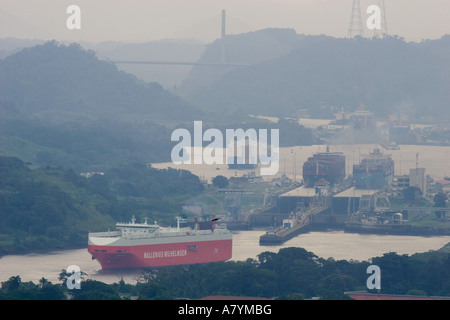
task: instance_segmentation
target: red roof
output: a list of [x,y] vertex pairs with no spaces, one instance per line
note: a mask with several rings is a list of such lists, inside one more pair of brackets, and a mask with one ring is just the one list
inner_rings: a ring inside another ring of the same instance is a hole
[[204,297],[197,300],[271,300],[273,299],[261,297],[253,297],[235,296],[208,296]]
[[438,297],[422,296],[400,295],[378,294],[373,294],[365,292],[349,292],[347,293],[352,299],[357,300],[450,300],[450,297]]

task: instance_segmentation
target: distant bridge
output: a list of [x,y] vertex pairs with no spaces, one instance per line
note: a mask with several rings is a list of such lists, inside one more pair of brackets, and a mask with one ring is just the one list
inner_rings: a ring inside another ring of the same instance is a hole
[[231,67],[245,67],[251,65],[244,63],[227,63],[226,60],[225,40],[226,32],[225,28],[226,22],[225,24],[226,19],[225,10],[222,10],[222,21],[221,30],[220,47],[220,62],[197,62],[175,61],[166,61],[144,60],[108,60],[111,62],[118,64],[141,64],[164,65],[176,65],[199,66],[208,66]]
[[131,60],[125,60],[113,61],[109,61],[118,64],[143,64],[166,65],[180,65],[203,66],[211,66],[234,67],[243,67],[248,66],[251,64],[235,63],[230,63],[208,62],[190,62],[168,61],[149,61],[143,60],[139,61]]

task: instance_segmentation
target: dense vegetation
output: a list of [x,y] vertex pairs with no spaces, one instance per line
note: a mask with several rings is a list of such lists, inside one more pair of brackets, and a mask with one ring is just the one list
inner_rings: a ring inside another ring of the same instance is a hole
[[158,300],[187,299],[196,299],[208,296],[233,296],[262,297],[286,300],[309,299],[313,297],[324,299],[350,299],[346,292],[359,290],[366,291],[367,267],[371,264],[379,265],[381,272],[381,293],[388,294],[435,296],[450,296],[450,253],[441,250],[411,255],[401,255],[391,252],[364,262],[328,259],[323,259],[301,248],[282,248],[278,253],[270,252],[261,253],[257,258],[237,262],[233,261],[185,266],[177,266],[144,271],[140,281],[133,286],[122,281],[109,285],[90,279],[82,280],[80,289],[68,290],[64,284],[67,278],[60,275],[61,284],[52,284],[43,277],[37,285],[31,282],[22,283],[19,276],[12,276],[9,280],[2,283],[0,291],[0,299],[65,299],[68,293],[74,300],[127,299],[132,298]]
[[36,167],[49,165],[92,171],[101,170],[105,168],[117,166],[124,162],[163,162],[170,161],[170,154],[172,146],[170,142],[171,131],[165,126],[150,123],[130,125],[122,122],[96,121],[90,121],[85,123],[77,122],[58,124],[50,124],[40,120],[14,117],[9,119],[3,118],[0,122],[0,154],[14,156],[31,163]]
[[181,201],[202,191],[203,187],[198,178],[187,171],[170,169],[158,170],[138,163],[125,165],[86,177],[71,169],[52,167],[29,169],[24,162],[16,158],[8,157],[0,157],[0,254],[23,252],[33,250],[46,250],[86,246],[88,231],[100,231],[113,225],[118,221],[128,221],[134,214],[138,220],[144,217],[166,223],[172,223],[175,216],[181,212]]
[[23,50],[0,60],[0,154],[17,157],[32,164],[36,167],[49,165],[70,168],[77,170],[102,170],[116,166],[124,162],[164,162],[170,160],[171,142],[169,125],[174,125],[179,121],[185,121],[199,117],[201,113],[177,96],[165,90],[158,83],[144,83],[133,76],[120,71],[111,63],[99,60],[92,51],[86,51],[76,44],[65,46],[52,41],[44,44]]

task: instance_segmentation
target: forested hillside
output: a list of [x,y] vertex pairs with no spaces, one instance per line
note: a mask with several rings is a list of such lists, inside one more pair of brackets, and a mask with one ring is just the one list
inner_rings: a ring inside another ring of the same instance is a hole
[[23,112],[37,115],[49,120],[59,121],[99,119],[120,120],[137,120],[141,121],[161,119],[180,120],[190,119],[201,114],[196,108],[190,105],[177,96],[166,91],[158,83],[146,83],[129,74],[119,71],[113,63],[101,61],[95,56],[95,52],[83,50],[80,45],[76,44],[65,46],[55,42],[48,42],[42,45],[24,49],[0,61],[0,94],[1,100],[14,103],[18,110]]
[[76,44],[66,46],[53,41],[40,45],[25,49],[0,60],[0,155],[15,156],[36,166],[56,165],[79,170],[102,170],[128,162],[164,162],[170,160],[171,143],[170,136],[173,126],[180,122],[197,120],[202,113],[179,97],[165,90],[158,83],[146,83],[129,74],[119,71],[114,64],[99,60],[93,51],[86,51]]
[[0,157],[0,254],[27,252],[33,250],[47,250],[86,246],[88,231],[99,231],[114,227],[116,222],[129,220],[133,214],[138,220],[147,217],[152,221],[156,220],[167,224],[174,223],[176,217],[181,211],[181,202],[188,197],[198,194],[204,188],[198,178],[189,172],[171,169],[159,170],[140,164],[130,164],[86,177],[73,170],[53,167],[29,169],[24,162],[16,158],[8,157]]
[[125,162],[135,161],[143,163],[154,162],[164,162],[170,160],[171,144],[170,137],[171,131],[165,126],[153,123],[147,123],[131,125],[125,122],[117,122],[96,120],[91,121],[54,124],[22,114],[17,113],[13,115],[8,114],[0,119],[0,155],[14,156],[31,163],[35,166],[43,166],[50,165],[86,171],[99,170],[120,165]]

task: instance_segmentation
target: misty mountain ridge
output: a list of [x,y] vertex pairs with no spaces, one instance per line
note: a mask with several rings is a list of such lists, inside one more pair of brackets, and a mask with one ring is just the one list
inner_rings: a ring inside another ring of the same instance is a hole
[[[203,109],[209,108],[223,113],[240,115],[257,114],[280,117],[295,116],[299,110],[306,110],[311,117],[332,117],[334,112],[342,109],[351,112],[361,107],[373,112],[379,117],[384,118],[395,110],[417,120],[432,121],[449,119],[450,83],[450,35],[437,40],[427,40],[419,43],[407,42],[395,35],[381,39],[368,39],[364,38],[344,39],[321,36],[310,36],[298,35],[289,30],[260,30],[264,34],[270,34],[280,43],[282,38],[286,46],[273,46],[273,40],[266,43],[274,55],[265,59],[259,59],[257,48],[263,48],[264,44],[257,41],[254,33],[225,38],[226,63],[249,63],[248,67],[234,67],[214,73],[200,66],[194,66],[182,89],[188,100]],[[209,61],[219,57],[220,39],[208,46],[200,61]],[[248,59],[255,52],[255,62]],[[243,46],[242,39],[248,40]]]
[[[113,61],[173,61],[194,62],[198,60],[205,50],[206,44],[200,41],[192,39],[164,39],[147,42],[142,42],[136,43],[132,42],[114,41],[93,42],[83,41],[77,43],[86,50],[92,50],[100,60]],[[144,64],[117,63],[117,69],[133,75],[145,82],[156,82],[162,85],[165,89],[171,90],[181,84],[184,78],[186,78],[192,66],[188,65]],[[43,44],[48,41],[38,39],[0,38],[0,60],[25,48]],[[60,44],[69,45],[73,42],[61,41]]]
[[37,115],[47,120],[63,121],[69,119],[99,119],[139,121],[163,119],[165,120],[190,119],[201,114],[197,109],[179,97],[167,91],[159,83],[146,83],[134,76],[121,71],[112,63],[99,60],[91,50],[87,51],[77,44],[65,46],[54,41],[26,49],[11,55],[0,61],[0,95],[4,101],[14,103],[20,112]]
[[[294,29],[270,28],[247,33],[231,35],[226,35],[223,39],[219,39],[206,46],[204,52],[198,61],[202,63],[218,63],[223,62],[233,64],[247,64],[251,65],[274,59],[288,54],[294,50],[299,44],[299,39],[304,36],[296,34]],[[224,75],[236,68],[232,66],[194,66],[184,80],[177,93],[195,99],[198,93],[200,96],[204,90],[208,90],[211,84],[218,80]]]
[[[298,34],[292,29],[271,28],[242,34],[228,35],[206,46],[198,42],[175,40],[158,41],[138,44],[117,42],[80,45],[86,48],[92,48],[99,58],[109,60],[191,60],[201,62],[220,62],[222,58],[227,63],[249,64],[245,67],[221,66],[181,66],[118,64],[116,68],[143,80],[158,79],[167,87],[195,107],[195,112],[181,113],[191,115],[188,119],[196,118],[197,108],[202,111],[202,117],[233,116],[236,120],[252,113],[278,117],[296,116],[301,109],[301,114],[307,113],[312,117],[332,118],[334,113],[341,110],[352,112],[362,107],[373,112],[380,118],[384,118],[390,113],[405,114],[413,121],[433,122],[449,118],[447,110],[449,98],[450,76],[448,57],[450,53],[450,35],[437,40],[425,40],[419,43],[407,42],[395,36],[379,39],[367,39],[363,38],[345,39],[326,36],[309,36]],[[59,111],[54,109],[46,114],[42,110],[39,114],[48,117],[55,116]],[[65,115],[84,117],[80,113],[74,114],[65,109]],[[83,107],[86,99],[78,98],[79,108]],[[152,110],[162,113],[159,109],[154,105]],[[120,119],[130,118],[122,113]]]
[[[362,106],[380,118],[396,111],[418,119],[446,121],[449,117],[450,85],[450,36],[418,43],[408,43],[396,37],[381,39],[339,39],[326,36],[303,36],[290,29],[266,29],[250,33],[225,37],[226,62],[249,64],[243,67],[195,66],[183,87],[176,90],[180,97],[166,90],[156,83],[147,83],[119,70],[113,63],[99,60],[93,50],[83,50],[79,44],[66,45],[51,42],[25,49],[0,60],[0,154],[18,157],[36,166],[57,165],[83,170],[100,171],[107,167],[118,166],[125,162],[170,162],[170,152],[173,145],[169,138],[174,128],[191,126],[194,120],[203,120],[206,125],[222,128],[237,128],[248,122],[247,127],[260,125],[249,121],[248,115],[266,115],[280,118],[296,116],[298,111],[306,112],[312,117],[332,117],[335,111],[353,111]],[[310,137],[299,141],[292,132],[303,128],[289,128],[285,125],[281,133],[282,145],[310,144],[314,142]],[[222,47],[219,40],[207,46],[199,62],[213,62],[221,58]],[[124,44],[118,56],[132,53],[135,47]],[[103,52],[120,48],[116,43],[103,43]]]
[[134,76],[118,70],[113,63],[98,60],[93,51],[86,51],[77,44],[67,46],[54,42],[47,43],[22,50],[0,61],[0,154],[19,158],[35,167],[50,165],[76,169],[82,171],[102,171],[106,168],[132,162],[144,163],[169,161],[171,148],[170,134],[172,130],[167,125],[184,121],[191,121],[201,116],[201,112],[178,96],[169,92],[156,83],[146,83]]

